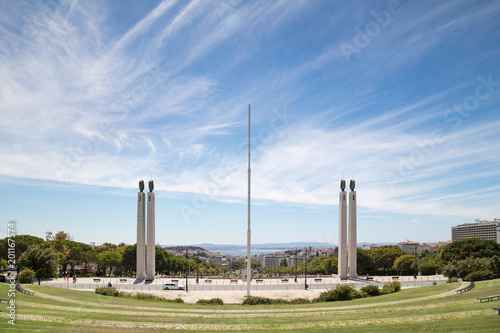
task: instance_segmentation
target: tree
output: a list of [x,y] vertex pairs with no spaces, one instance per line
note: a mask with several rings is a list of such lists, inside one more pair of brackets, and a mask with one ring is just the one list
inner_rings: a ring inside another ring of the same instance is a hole
[[414,274],[415,270],[415,262],[416,258],[415,255],[410,254],[406,254],[399,257],[394,261],[393,268],[395,270],[401,275],[410,275]]
[[[16,258],[20,258],[21,256],[30,246],[44,243],[44,240],[41,238],[29,235],[17,235],[12,238],[16,246],[15,245],[16,254]],[[7,259],[8,255],[8,238],[3,238],[5,239],[0,240],[0,258]],[[19,273],[23,267],[18,264],[17,267],[17,272]]]
[[136,268],[137,246],[135,243],[134,245],[130,246],[126,246],[126,247],[122,255],[122,259],[121,264],[125,271],[125,275],[132,275]]
[[375,265],[372,258],[371,253],[371,251],[375,251],[373,250],[366,250],[357,248],[357,273],[360,275],[366,275],[368,274],[373,275],[375,271]]
[[169,258],[170,254],[166,252],[166,250],[159,246],[155,246],[155,270],[161,274],[169,270],[169,266],[170,262]]
[[478,258],[470,257],[463,260],[452,261],[445,265],[444,268],[443,275],[450,277],[456,277],[460,278],[465,279],[471,274],[479,272],[484,272],[486,277],[490,278],[494,277],[494,273],[491,269],[491,259],[487,258]]
[[440,271],[441,267],[433,260],[424,261],[424,262],[418,266],[418,270],[424,275],[432,275],[439,271]]
[[441,259],[445,265],[452,261],[457,261],[464,260],[470,257],[479,258],[490,258],[494,256],[500,256],[500,244],[493,240],[488,240],[473,238],[469,238],[465,239],[459,240],[445,246],[441,252]]
[[380,246],[380,247],[370,252],[372,258],[375,265],[375,271],[382,271],[386,274],[392,274],[394,261],[399,257],[407,253],[403,251],[398,247],[396,246]]
[[232,263],[232,269],[235,270],[239,270],[244,268],[245,264],[245,259],[238,259]]
[[251,259],[251,269],[253,269],[257,270],[261,268],[261,267],[260,263],[256,260],[255,259]]
[[21,256],[19,259],[21,266],[30,268],[34,271],[39,285],[42,279],[47,279],[57,277],[58,255],[49,243],[41,243],[43,244],[34,245],[30,246]]
[[97,262],[99,266],[102,270],[105,275],[106,271],[109,267],[109,272],[108,276],[110,276],[113,269],[114,268],[119,266],[121,262],[122,259],[120,253],[116,251],[103,251],[97,255]]
[[32,283],[36,276],[34,271],[32,269],[28,268],[24,268],[20,273],[18,276],[19,282],[22,283]]
[[287,267],[288,265],[287,259],[285,258],[283,258],[280,263],[280,266],[283,267]]

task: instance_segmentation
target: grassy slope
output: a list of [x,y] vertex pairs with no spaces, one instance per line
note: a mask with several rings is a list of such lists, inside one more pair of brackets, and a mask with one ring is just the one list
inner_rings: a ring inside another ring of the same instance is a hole
[[[500,280],[479,282],[473,290],[462,294],[451,293],[445,297],[435,297],[460,287],[458,283],[408,289],[389,295],[343,302],[321,303],[302,305],[262,306],[206,306],[149,301],[142,301],[98,295],[94,293],[32,285],[26,287],[37,292],[35,297],[16,292],[17,315],[33,315],[42,321],[17,318],[15,332],[29,331],[50,332],[123,332],[126,327],[116,327],[120,324],[134,326],[133,331],[146,331],[151,328],[196,330],[198,332],[207,332],[213,329],[223,329],[227,331],[265,331],[313,332],[338,330],[375,332],[380,331],[456,331],[485,332],[497,330],[500,325],[500,318],[492,308],[500,306],[499,301],[481,303],[475,298],[483,296],[500,294]],[[5,317],[0,319],[0,330],[5,329],[12,331]],[[7,298],[7,284],[0,284],[0,297]],[[2,303],[0,310],[7,313],[6,304]]]

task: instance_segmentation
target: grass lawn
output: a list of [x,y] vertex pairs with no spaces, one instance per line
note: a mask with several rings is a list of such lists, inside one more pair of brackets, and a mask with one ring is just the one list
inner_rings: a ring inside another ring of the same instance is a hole
[[[7,303],[2,303],[0,307],[0,331],[15,332],[144,332],[154,329],[158,331],[169,331],[174,330],[203,332],[222,331],[316,332],[346,331],[353,332],[413,332],[417,331],[448,332],[500,332],[500,317],[493,307],[500,307],[500,301],[479,303],[477,297],[500,294],[500,279],[478,283],[475,288],[466,293],[456,294],[452,291],[460,287],[459,283],[447,284],[418,288],[406,289],[393,294],[350,301],[297,305],[249,306],[228,305],[222,306],[207,306],[143,300],[98,295],[92,292],[71,290],[34,285],[23,286],[36,292],[35,297],[16,292],[16,326],[9,325]],[[7,298],[8,284],[0,284],[0,297]]]

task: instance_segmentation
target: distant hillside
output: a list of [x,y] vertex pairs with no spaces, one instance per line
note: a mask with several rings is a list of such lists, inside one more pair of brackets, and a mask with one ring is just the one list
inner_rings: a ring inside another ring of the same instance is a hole
[[173,250],[177,252],[186,251],[186,250],[197,251],[205,251],[207,250],[203,248],[198,246],[161,246],[166,250]]
[[[277,249],[291,249],[308,247],[310,246],[316,248],[331,248],[337,246],[331,243],[317,242],[291,242],[289,243],[272,243],[256,244],[252,244],[252,249],[256,250]],[[235,250],[242,249],[246,249],[246,245],[216,244],[206,243],[193,245],[204,248],[208,250],[215,249],[219,250],[224,249],[228,250],[230,249]]]
[[[286,250],[299,248],[299,249],[307,247],[320,248],[333,248],[337,247],[337,244],[328,243],[324,242],[292,242],[288,243],[274,243],[252,244],[252,250],[264,250],[275,249],[279,250],[284,249]],[[246,249],[246,245],[224,244],[203,243],[187,246],[162,246],[168,249],[174,249],[178,251],[178,249],[184,250],[187,248],[196,250],[196,249],[212,251],[210,250],[237,250]],[[357,247],[362,247],[363,245],[367,245],[376,244],[380,246],[387,245],[397,245],[397,243],[391,243],[387,242],[379,243],[373,242],[369,243],[364,241],[363,243],[357,243]]]

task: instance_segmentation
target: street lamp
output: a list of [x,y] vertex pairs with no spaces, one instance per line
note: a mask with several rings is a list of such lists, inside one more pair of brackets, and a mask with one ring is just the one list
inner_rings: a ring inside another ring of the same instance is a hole
[[298,280],[298,250],[296,247],[295,263],[296,268],[295,277],[295,281],[297,284]]
[[186,273],[185,271],[186,275],[186,292],[188,292],[188,249],[186,249]]
[[305,290],[309,289],[308,288],[307,281],[307,260],[308,256],[307,251],[307,247],[305,250],[304,268],[305,284]]

